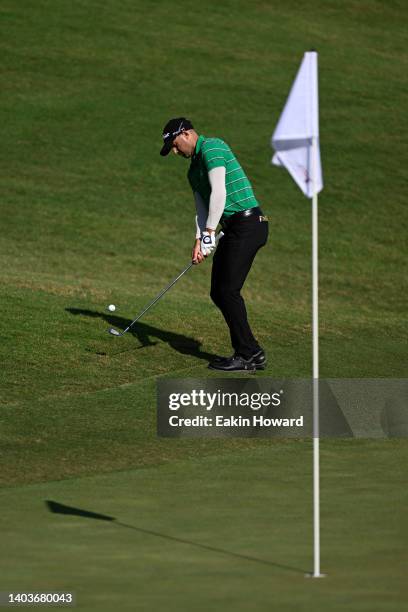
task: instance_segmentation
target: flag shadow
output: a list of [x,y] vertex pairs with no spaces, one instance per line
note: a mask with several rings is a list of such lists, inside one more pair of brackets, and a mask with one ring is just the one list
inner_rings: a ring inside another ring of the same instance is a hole
[[65,505],[55,501],[49,500],[44,500],[49,511],[55,514],[61,514],[81,517],[109,522],[113,522],[118,526],[138,532],[142,534],[148,535],[177,543],[186,545],[216,553],[226,555],[230,557],[256,563],[305,575],[307,570],[266,560],[255,557],[200,543],[194,541],[139,527],[118,521],[115,517]]

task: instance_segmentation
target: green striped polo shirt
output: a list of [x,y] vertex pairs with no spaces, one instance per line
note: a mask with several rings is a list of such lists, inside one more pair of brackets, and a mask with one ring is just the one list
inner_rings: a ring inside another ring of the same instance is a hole
[[230,147],[222,140],[218,138],[207,138],[201,135],[198,139],[188,173],[188,179],[193,191],[197,191],[209,208],[211,189],[207,173],[214,168],[222,166],[226,168],[226,201],[223,216],[227,217],[237,212],[260,205],[256,199],[250,182]]

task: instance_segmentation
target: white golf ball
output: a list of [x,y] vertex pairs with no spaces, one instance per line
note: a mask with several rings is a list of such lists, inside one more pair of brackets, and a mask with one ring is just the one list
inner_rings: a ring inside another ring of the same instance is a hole
[[116,306],[114,304],[110,304],[108,307],[108,309],[110,312],[114,312],[116,310]]

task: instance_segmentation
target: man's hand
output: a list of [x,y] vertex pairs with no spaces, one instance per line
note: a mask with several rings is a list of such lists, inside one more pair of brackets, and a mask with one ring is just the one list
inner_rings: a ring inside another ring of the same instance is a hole
[[196,239],[192,251],[192,262],[193,264],[197,264],[201,263],[204,259],[204,256],[201,251],[201,241],[200,239]]
[[213,231],[205,231],[202,233],[201,242],[201,252],[205,257],[209,255],[215,248],[216,246],[215,236],[215,232]]

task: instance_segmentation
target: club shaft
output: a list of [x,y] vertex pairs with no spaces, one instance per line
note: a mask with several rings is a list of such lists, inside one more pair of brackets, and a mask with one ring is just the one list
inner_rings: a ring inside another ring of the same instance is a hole
[[149,303],[137,317],[123,332],[123,334],[127,332],[150,308],[178,281],[194,264],[191,262],[169,285],[158,294],[156,298]]
[[[123,332],[119,333],[112,328],[108,331],[114,335],[122,336],[152,307],[176,282],[194,265],[192,261],[167,287],[160,292],[156,298],[150,302],[136,318],[130,324]],[[224,234],[221,230],[216,237],[216,245],[218,245],[219,240]]]

